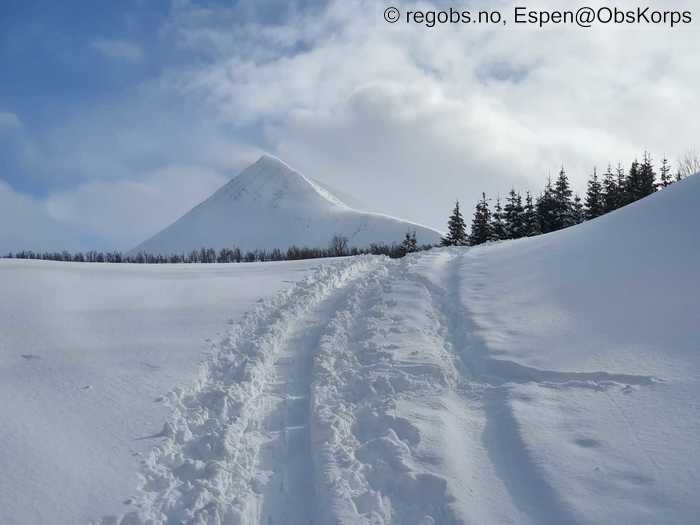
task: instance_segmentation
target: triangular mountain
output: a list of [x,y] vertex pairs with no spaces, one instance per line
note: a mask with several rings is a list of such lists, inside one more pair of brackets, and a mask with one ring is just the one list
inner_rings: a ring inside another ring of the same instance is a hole
[[438,243],[441,235],[436,231],[426,227],[381,214],[357,211],[349,206],[316,183],[297,172],[278,159],[265,155],[205,200],[172,224],[134,249],[132,253],[166,254],[186,252],[203,247],[218,249],[237,247],[244,251],[260,249],[285,249],[293,245],[326,248],[335,235],[347,236],[350,246],[363,248],[373,243],[399,243],[408,231],[415,231],[419,245]]

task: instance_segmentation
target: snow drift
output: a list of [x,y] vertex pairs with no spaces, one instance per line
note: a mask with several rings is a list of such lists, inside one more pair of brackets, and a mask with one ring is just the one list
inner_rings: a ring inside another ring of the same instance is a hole
[[[473,249],[466,254],[461,268],[461,294],[469,315],[473,347],[496,358],[489,367],[517,384],[504,393],[508,402],[499,423],[493,424],[494,456],[521,449],[518,461],[502,459],[501,467],[510,481],[514,502],[524,509],[535,496],[541,499],[540,510],[549,510],[550,523],[690,523],[696,521],[700,505],[694,495],[700,487],[700,446],[697,439],[700,428],[700,354],[697,341],[700,327],[700,218],[700,176],[693,176],[645,199],[577,227],[547,235]],[[617,386],[609,385],[599,372],[630,376]],[[529,490],[523,489],[523,476],[512,475],[515,470],[529,472]]]
[[154,254],[165,254],[186,252],[203,247],[218,249],[235,246],[244,251],[259,249],[286,249],[292,245],[325,248],[336,234],[348,237],[350,246],[367,247],[372,243],[399,244],[407,232],[416,231],[419,244],[431,244],[439,241],[439,233],[429,228],[380,214],[356,211],[316,183],[295,171],[279,160],[269,156],[264,156],[170,226],[135,248],[131,253],[144,252]]

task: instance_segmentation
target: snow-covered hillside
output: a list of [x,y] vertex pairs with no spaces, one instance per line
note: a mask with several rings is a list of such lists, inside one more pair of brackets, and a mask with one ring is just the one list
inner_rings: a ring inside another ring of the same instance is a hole
[[168,399],[173,411],[166,436],[144,464],[140,497],[121,523],[344,524],[540,524],[695,523],[700,510],[696,493],[700,486],[700,355],[696,336],[700,322],[700,243],[698,237],[700,178],[696,177],[595,221],[551,235],[471,249],[434,250],[395,261],[374,257],[353,258],[321,271],[247,317],[218,343],[218,352],[204,364],[200,380],[187,390],[175,390]]
[[[700,362],[697,339],[700,322],[700,240],[698,236],[700,177],[694,177],[607,216],[555,234],[472,248],[437,249],[396,260],[366,256],[310,263],[188,267],[142,267],[0,262],[0,285],[7,291],[0,318],[1,381],[0,432],[0,523],[81,523],[87,515],[100,524],[397,524],[684,524],[697,522],[700,484]],[[188,386],[181,386],[194,370],[193,348],[208,329],[213,351]],[[138,459],[142,479],[125,494],[124,484],[135,479]],[[207,271],[241,273],[213,280]],[[224,313],[229,308],[238,322],[227,327]],[[287,279],[296,281],[272,297]],[[168,384],[179,387],[160,399]],[[268,298],[254,304],[257,290]]]
[[419,244],[431,244],[439,242],[439,233],[431,229],[384,215],[354,210],[316,183],[295,171],[279,160],[269,156],[263,157],[170,226],[135,248],[131,253],[144,252],[154,254],[180,253],[203,247],[219,249],[237,247],[244,251],[260,249],[270,250],[274,248],[285,249],[293,245],[325,249],[335,235],[348,237],[350,246],[364,248],[373,243],[398,244],[408,231],[416,231]]

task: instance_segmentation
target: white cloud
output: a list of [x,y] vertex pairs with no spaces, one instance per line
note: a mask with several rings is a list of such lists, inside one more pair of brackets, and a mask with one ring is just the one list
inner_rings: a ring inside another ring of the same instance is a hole
[[49,251],[68,249],[77,249],[80,245],[80,239],[77,231],[73,228],[61,224],[50,216],[44,202],[16,192],[8,185],[0,180],[0,254],[5,255],[9,252],[14,252],[22,250]]
[[144,53],[142,49],[139,45],[124,40],[98,39],[91,43],[92,47],[106,57],[111,59],[115,59],[133,63],[141,62],[144,58]]
[[[309,175],[354,194],[373,208],[441,228],[455,197],[471,205],[484,190],[492,196],[514,187],[539,191],[546,176],[564,163],[580,192],[593,165],[630,161],[647,148],[657,160],[664,154],[673,159],[700,137],[700,122],[691,111],[699,105],[700,72],[693,62],[700,52],[697,28],[601,28],[586,30],[566,26],[541,30],[513,27],[425,27],[383,23],[380,4],[373,0],[332,0],[324,7],[291,10],[286,18],[265,25],[265,16],[246,16],[261,5],[250,0],[234,8],[203,7],[186,2],[177,4],[166,27],[160,33],[164,47],[185,48],[199,61],[171,68],[110,107],[86,110],[36,142],[26,170],[38,176],[72,183],[77,188],[49,198],[52,216],[73,225],[81,224],[125,249],[142,240],[195,203],[219,182],[253,160],[261,149],[272,151]],[[537,8],[566,7],[569,3],[543,0]],[[690,1],[678,0],[676,9],[692,8]],[[489,8],[500,4],[508,12],[511,2],[493,2]],[[197,186],[186,194],[180,184]],[[402,10],[415,4],[402,1]],[[633,3],[620,0],[620,8]]]
[[17,192],[0,180],[0,255],[12,251],[28,250],[41,251],[117,248],[126,251],[174,221],[191,208],[203,200],[227,181],[227,175],[191,166],[174,165],[156,170],[137,180],[98,180],[83,184],[74,189],[60,192],[41,199]]
[[173,222],[192,207],[202,201],[226,182],[226,177],[221,174],[191,166],[171,166],[155,171],[137,180],[95,181],[84,184],[73,190],[52,195],[47,201],[47,208],[51,217],[60,222],[78,228],[92,236],[97,236],[109,239],[112,245],[125,251],[130,249]]
[[22,128],[22,123],[18,116],[12,112],[8,112],[0,111],[0,128]]
[[[222,121],[264,125],[271,147],[283,158],[312,175],[354,192],[377,208],[439,227],[452,200],[458,196],[472,204],[482,191],[505,194],[512,185],[539,192],[546,176],[565,164],[579,192],[594,165],[630,161],[648,148],[657,160],[665,154],[672,158],[693,142],[700,132],[700,123],[688,110],[697,106],[700,72],[687,61],[700,52],[700,41],[694,28],[608,27],[586,30],[568,26],[541,30],[510,27],[426,27],[383,24],[374,1],[334,1],[325,9],[294,19],[294,27],[284,27],[288,40],[284,45],[264,31],[256,32],[256,45],[263,50],[251,55],[220,45],[218,59],[188,75],[185,85],[194,97],[207,101]],[[207,19],[208,39],[225,41],[226,27],[213,27]],[[204,32],[190,19],[181,31],[190,36]],[[566,7],[554,0],[539,7]],[[513,4],[501,2],[504,12],[509,12]],[[675,8],[691,6],[682,0]],[[303,51],[290,53],[295,46]]]

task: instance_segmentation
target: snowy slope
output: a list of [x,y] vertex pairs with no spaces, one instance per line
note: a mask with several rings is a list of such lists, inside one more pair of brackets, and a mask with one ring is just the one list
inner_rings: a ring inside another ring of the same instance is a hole
[[[320,266],[318,261],[229,265],[109,265],[7,260],[0,260],[0,503],[1,525],[83,524],[106,513],[119,513],[126,507],[123,502],[134,496],[140,459],[154,446],[155,437],[170,412],[159,399],[175,386],[192,384],[196,377],[198,363],[211,348],[208,338],[216,339],[247,310],[255,308],[260,298],[271,297]],[[337,264],[332,259],[322,264]]]
[[[0,431],[0,523],[76,523],[88,517],[101,524],[374,524],[684,524],[698,521],[700,479],[700,355],[696,338],[700,324],[700,240],[698,236],[700,177],[695,177],[600,219],[551,235],[473,248],[437,249],[393,261],[382,257],[356,257],[305,265],[266,264],[201,267],[141,267],[0,262],[0,283],[9,298],[0,305],[0,394],[3,400]],[[195,363],[205,331],[214,342],[195,377]],[[217,335],[228,308],[239,321]],[[154,402],[167,386],[177,386],[162,401]],[[296,283],[271,296],[290,277]],[[254,304],[257,292],[268,298]]]
[[431,244],[439,241],[439,234],[431,229],[384,215],[354,210],[316,183],[293,170],[275,158],[263,156],[259,160],[170,226],[135,248],[132,252],[163,253],[180,253],[203,247],[223,248],[236,246],[245,251],[259,249],[287,248],[291,245],[326,248],[335,234],[348,237],[351,246],[367,247],[372,243],[399,243],[408,231],[416,231],[419,243]]
[[700,513],[700,503],[695,495],[700,487],[700,353],[697,348],[700,325],[700,207],[700,176],[694,176],[637,203],[572,229],[537,238],[473,250],[466,254],[461,268],[463,298],[471,317],[475,346],[503,361],[493,370],[519,374],[518,383],[506,392],[508,416],[514,424],[509,446],[518,442],[526,453],[519,458],[525,468],[531,469],[541,490],[557,502],[558,515],[580,523],[694,523]]
[[347,259],[342,266],[320,271],[249,315],[218,343],[218,351],[205,363],[198,383],[168,396],[172,412],[166,436],[145,462],[138,505],[120,523],[364,524],[505,523],[539,524],[694,523],[698,514],[700,360],[696,340],[700,308],[698,210],[692,205],[700,196],[700,178],[695,178],[601,219],[552,235],[471,249],[434,250],[395,261],[374,257]]

